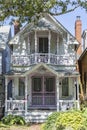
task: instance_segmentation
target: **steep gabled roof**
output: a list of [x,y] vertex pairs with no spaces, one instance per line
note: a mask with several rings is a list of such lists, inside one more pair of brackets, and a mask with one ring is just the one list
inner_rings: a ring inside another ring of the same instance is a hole
[[36,24],[33,22],[28,24],[24,27],[22,28],[20,32],[16,34],[12,40],[11,40],[9,44],[13,44],[13,42],[16,42],[16,38],[18,43],[18,38],[21,34],[24,35],[34,30],[51,30],[57,32],[55,33],[60,33],[63,37],[64,32],[65,34],[69,34],[69,35],[72,40],[74,44],[79,44],[75,37],[65,28],[62,24],[49,14],[44,14],[37,22],[37,24]]

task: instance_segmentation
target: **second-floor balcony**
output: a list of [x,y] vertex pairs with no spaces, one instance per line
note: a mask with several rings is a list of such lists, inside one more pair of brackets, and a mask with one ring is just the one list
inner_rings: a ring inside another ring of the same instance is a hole
[[75,65],[76,61],[75,57],[72,55],[57,55],[49,53],[33,53],[35,54],[31,54],[26,56],[24,55],[25,56],[21,55],[12,55],[11,58],[11,62],[12,66],[28,66],[40,63],[42,62],[43,63],[54,65]]

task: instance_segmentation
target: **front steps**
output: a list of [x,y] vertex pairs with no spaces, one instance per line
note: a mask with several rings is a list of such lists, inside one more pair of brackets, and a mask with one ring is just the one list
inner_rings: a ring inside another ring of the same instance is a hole
[[43,111],[38,110],[40,111],[36,110],[32,110],[34,111],[30,111],[25,115],[24,119],[25,117],[26,122],[38,123],[42,123],[46,121],[47,117],[53,113],[53,111],[49,111],[41,110]]
[[47,119],[48,116],[52,114],[52,113],[56,111],[57,110],[28,110],[26,114],[24,111],[18,111],[14,110],[16,111],[9,111],[8,114],[7,112],[5,116],[10,114],[13,115],[17,115],[22,116],[25,120],[26,122],[37,123],[44,123]]

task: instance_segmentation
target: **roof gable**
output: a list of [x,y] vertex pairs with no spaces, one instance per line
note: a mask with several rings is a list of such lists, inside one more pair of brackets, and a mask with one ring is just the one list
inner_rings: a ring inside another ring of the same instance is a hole
[[33,22],[28,24],[24,27],[22,28],[20,32],[16,34],[12,40],[11,39],[10,44],[13,44],[14,41],[17,45],[16,40],[18,43],[20,35],[25,35],[32,31],[37,30],[51,30],[57,32],[55,33],[60,33],[63,37],[65,33],[67,37],[67,33],[68,34],[70,38],[70,42],[71,41],[75,44],[79,44],[79,43],[76,39],[63,25],[53,17],[49,14],[45,14],[41,16],[39,20],[38,20],[36,24]]
[[29,75],[27,74],[35,73],[35,70],[40,71],[41,74],[43,70],[45,72],[47,70],[53,74],[57,76],[59,74],[57,72],[53,70],[45,64],[43,63],[39,63],[41,64],[38,64],[34,67],[29,70],[30,71],[25,72],[24,76],[25,75]]

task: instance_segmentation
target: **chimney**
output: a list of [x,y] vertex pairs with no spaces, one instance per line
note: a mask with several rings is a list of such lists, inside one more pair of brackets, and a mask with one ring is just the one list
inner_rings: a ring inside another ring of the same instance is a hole
[[20,30],[20,24],[19,20],[15,20],[14,23],[14,35],[16,35]]
[[82,23],[80,19],[80,16],[78,16],[76,17],[75,28],[75,36],[78,41],[80,45],[77,51],[78,58],[81,54],[82,52],[82,42],[81,38],[82,32]]

